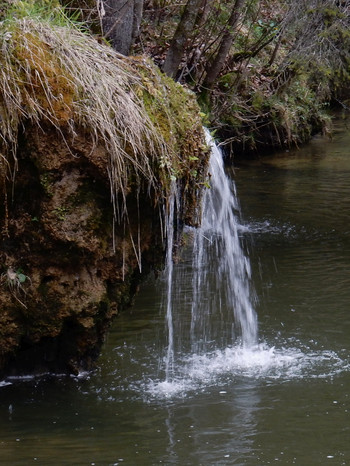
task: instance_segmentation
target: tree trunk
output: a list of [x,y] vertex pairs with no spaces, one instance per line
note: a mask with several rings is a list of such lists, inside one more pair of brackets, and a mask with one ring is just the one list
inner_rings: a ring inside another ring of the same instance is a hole
[[281,44],[282,38],[283,36],[281,32],[279,35],[271,56],[267,66],[270,67],[272,66],[275,60]]
[[184,11],[176,30],[172,40],[164,62],[163,69],[164,72],[171,77],[175,76],[181,62],[188,41],[195,25],[198,13],[198,10],[202,3],[202,0],[188,0],[185,7]]
[[132,33],[132,41],[133,43],[140,33],[140,28],[143,12],[143,10],[144,0],[134,0],[133,24]]
[[196,20],[196,25],[198,28],[202,27],[205,23],[209,15],[211,6],[212,6],[213,0],[202,0]]
[[113,47],[116,51],[128,56],[133,39],[134,19],[134,12],[135,0],[103,0],[105,14],[102,20],[103,33],[106,38],[111,41]]
[[218,76],[224,64],[226,58],[229,52],[233,42],[233,35],[237,24],[239,20],[241,15],[241,11],[246,1],[247,0],[235,0],[232,12],[227,24],[225,31],[219,45],[218,50],[212,62],[208,68],[206,73],[206,77],[203,86],[207,88],[211,88]]

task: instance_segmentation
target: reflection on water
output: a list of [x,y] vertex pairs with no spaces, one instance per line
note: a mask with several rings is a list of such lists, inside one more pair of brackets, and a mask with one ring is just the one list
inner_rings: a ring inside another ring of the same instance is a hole
[[[0,464],[97,465],[245,465],[258,466],[272,463],[306,465],[350,464],[349,433],[350,335],[350,222],[350,132],[345,128],[336,133],[333,142],[319,137],[303,149],[280,154],[237,168],[235,178],[244,220],[240,233],[251,260],[255,288],[259,299],[256,308],[259,320],[259,347],[247,350],[235,345],[209,350],[199,356],[186,351],[180,361],[178,374],[170,386],[166,386],[160,369],[163,365],[158,356],[166,346],[165,314],[161,306],[163,283],[150,277],[144,285],[131,310],[118,319],[108,337],[97,372],[77,378],[48,378],[41,380],[11,380],[1,386]],[[174,310],[177,316],[176,328],[188,329],[191,324],[189,290],[176,295]],[[191,267],[191,261],[185,258],[177,267],[183,270]],[[182,341],[183,348],[191,348],[191,341]]]

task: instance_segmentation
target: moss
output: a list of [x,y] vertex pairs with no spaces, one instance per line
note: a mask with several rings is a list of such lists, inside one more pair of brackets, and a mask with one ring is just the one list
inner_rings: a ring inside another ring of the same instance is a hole
[[59,221],[64,221],[66,217],[66,216],[69,212],[70,211],[68,207],[64,206],[60,206],[53,210],[53,213]]
[[266,96],[261,92],[257,91],[253,93],[251,101],[251,104],[254,109],[258,111],[261,111],[267,106],[266,101]]
[[53,177],[51,173],[42,173],[44,174],[40,175],[40,184],[42,187],[45,193],[48,197],[52,197],[53,195]]
[[141,58],[132,58],[132,65],[141,76],[142,85],[137,87],[136,91],[143,102],[151,120],[162,137],[166,142],[169,150],[165,157],[159,160],[159,167],[169,166],[173,177],[180,178],[192,172],[193,161],[198,161],[200,153],[205,156],[204,141],[202,127],[201,112],[194,94],[162,73],[148,60]]
[[[236,94],[236,88],[232,87],[226,97],[229,104],[221,103],[220,121],[214,121],[219,127],[219,136],[230,141],[231,149],[236,151],[236,156],[242,156],[246,153],[253,152],[259,149],[275,147],[285,147],[307,141],[317,131],[328,132],[330,118],[327,114],[327,109],[323,102],[329,98],[329,87],[330,71],[327,67],[313,70],[313,75],[307,72],[302,72],[295,63],[296,70],[293,74],[288,85],[273,91],[273,87],[266,86],[266,82],[274,79],[274,75],[261,77],[250,75],[250,86],[241,94]],[[219,106],[219,101],[214,103]]]
[[60,130],[65,126],[74,138],[75,128],[83,126],[92,135],[96,144],[101,141],[110,153],[110,168],[109,173],[112,195],[115,199],[121,192],[124,200],[131,186],[145,180],[156,189],[160,200],[168,197],[171,179],[190,178],[194,184],[200,182],[201,167],[205,162],[206,157],[200,112],[194,94],[164,75],[149,61],[143,58],[122,58],[106,46],[96,42],[76,29],[48,24],[39,18],[17,19],[0,27],[3,37],[10,33],[12,41],[4,40],[8,52],[2,57],[3,65],[11,79],[0,75],[3,82],[3,89],[0,93],[0,110],[3,115],[0,124],[0,131],[10,151],[15,158],[18,124],[29,117],[39,127],[45,120]]
[[17,74],[19,88],[21,91],[23,104],[28,110],[32,107],[33,98],[44,112],[53,116],[57,124],[66,124],[73,116],[73,103],[77,96],[73,84],[73,79],[67,71],[62,69],[62,65],[59,59],[52,52],[49,45],[43,41],[43,39],[36,35],[31,33],[27,33],[23,34],[20,30],[13,30],[13,39],[17,45],[15,46],[13,58],[17,67],[25,69],[30,67],[31,79],[29,83],[25,72]]
[[[80,360],[95,355],[111,318],[120,309],[129,305],[139,279],[141,266],[146,270],[159,265],[164,253],[163,233],[159,212],[165,212],[172,179],[176,178],[182,204],[178,209],[179,222],[197,223],[199,192],[203,187],[208,159],[199,107],[193,94],[160,73],[154,65],[142,58],[125,58],[73,28],[51,24],[49,18],[35,17],[27,18],[20,13],[0,24],[0,34],[3,40],[3,53],[0,57],[0,159],[4,169],[16,171],[14,201],[7,211],[7,199],[12,189],[10,177],[3,171],[1,195],[5,206],[0,212],[2,225],[7,227],[8,237],[1,238],[0,259],[5,269],[20,262],[32,280],[25,283],[25,307],[6,289],[0,296],[0,306],[7,306],[15,325],[13,349],[25,352],[30,348],[39,348],[35,356],[45,364],[45,348],[49,348],[53,358],[64,359],[66,371],[72,359],[76,370]],[[9,342],[6,352],[12,350]],[[0,361],[0,370],[6,361]]]

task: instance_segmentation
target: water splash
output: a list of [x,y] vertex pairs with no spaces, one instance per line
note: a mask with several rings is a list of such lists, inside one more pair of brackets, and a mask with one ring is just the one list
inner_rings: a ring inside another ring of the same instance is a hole
[[251,380],[264,382],[269,384],[311,379],[331,379],[350,369],[349,355],[341,355],[334,351],[322,349],[315,349],[300,346],[295,340],[289,348],[285,346],[278,348],[264,344],[257,345],[253,348],[245,348],[241,345],[237,345],[199,355],[195,354],[184,356],[182,361],[178,363],[178,369],[177,374],[172,381],[162,380],[146,380],[139,391],[152,398],[161,399],[173,399],[177,397],[184,397],[194,395],[202,391],[217,390],[220,394],[224,394],[234,389],[236,383],[240,384],[244,380]]

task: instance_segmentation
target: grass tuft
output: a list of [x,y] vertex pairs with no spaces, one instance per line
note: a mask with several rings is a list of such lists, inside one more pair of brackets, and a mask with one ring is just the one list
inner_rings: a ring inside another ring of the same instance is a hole
[[125,57],[113,51],[109,46],[100,43],[72,26],[68,27],[35,17],[19,16],[0,22],[0,137],[2,158],[8,160],[11,155],[16,162],[18,129],[21,123],[28,120],[37,125],[43,122],[49,122],[59,130],[67,127],[73,136],[78,128],[86,128],[97,143],[103,143],[109,152],[109,176],[113,201],[120,194],[125,201],[130,177],[135,175],[147,180],[150,185],[158,189],[159,169],[164,172],[164,178],[170,177],[171,164],[158,162],[170,159],[174,151],[157,129],[146,109],[138,90],[143,87],[142,79],[130,65]]

